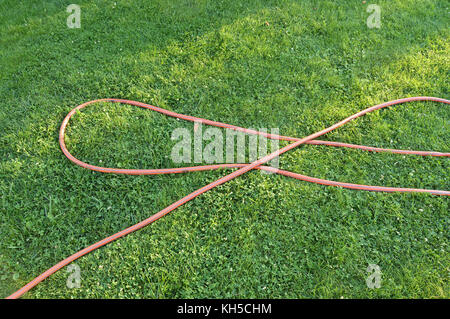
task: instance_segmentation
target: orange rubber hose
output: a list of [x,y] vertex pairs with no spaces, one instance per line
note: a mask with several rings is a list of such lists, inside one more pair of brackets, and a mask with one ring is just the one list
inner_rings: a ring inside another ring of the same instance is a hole
[[[74,163],[84,168],[105,173],[110,173],[136,175],[149,175],[179,173],[194,171],[201,171],[225,168],[239,168],[233,172],[193,192],[170,205],[159,212],[140,222],[93,244],[66,258],[50,268],[11,295],[6,299],[14,299],[21,296],[54,273],[80,257],[121,237],[147,226],[175,209],[198,196],[253,169],[260,169],[309,182],[325,185],[341,187],[360,190],[388,192],[421,192],[436,195],[450,195],[450,191],[362,185],[332,181],[307,176],[262,165],[263,164],[284,153],[303,144],[322,145],[353,148],[377,152],[388,152],[404,154],[411,154],[425,156],[440,156],[449,157],[450,153],[388,149],[334,142],[317,140],[315,139],[367,113],[397,104],[414,101],[432,101],[450,104],[450,100],[432,97],[411,97],[392,101],[370,107],[350,116],[339,122],[329,127],[303,138],[287,137],[243,128],[223,123],[181,114],[139,102],[120,99],[102,99],[90,101],[80,105],[70,111],[63,121],[59,133],[59,140],[60,146],[65,156]],[[198,121],[204,124],[231,129],[249,134],[261,135],[271,139],[291,141],[294,142],[251,163],[245,164],[220,164],[178,168],[160,169],[126,169],[99,167],[80,161],[71,154],[66,147],[64,139],[66,127],[71,117],[79,110],[90,104],[106,101],[133,105],[149,109],[173,117],[189,121]]]

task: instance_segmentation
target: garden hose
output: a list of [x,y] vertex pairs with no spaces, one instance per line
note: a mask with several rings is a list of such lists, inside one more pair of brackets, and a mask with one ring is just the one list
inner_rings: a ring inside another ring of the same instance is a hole
[[[253,169],[259,169],[310,182],[320,184],[360,190],[387,192],[420,192],[435,195],[450,195],[450,191],[363,185],[333,181],[311,177],[263,165],[278,156],[303,144],[324,145],[339,147],[345,147],[377,152],[389,152],[403,154],[412,154],[424,156],[440,156],[449,157],[450,153],[388,149],[328,141],[315,140],[319,137],[367,113],[397,104],[414,101],[432,101],[450,104],[449,100],[432,97],[411,97],[392,101],[373,106],[350,116],[339,122],[329,127],[303,138],[299,138],[277,135],[243,128],[232,125],[181,114],[154,106],[134,101],[119,99],[102,99],[90,101],[82,104],[71,110],[62,122],[59,134],[59,140],[60,146],[65,156],[74,163],[84,168],[105,173],[137,175],[146,175],[167,174],[211,170],[225,168],[238,168],[236,170],[178,200],[157,213],[138,223],[99,241],[83,249],[61,261],[44,272],[24,286],[6,298],[11,299],[18,298],[51,275],[75,260],[117,239],[142,228],[148,225],[196,197]],[[275,139],[294,142],[251,163],[243,164],[218,164],[179,168],[157,169],[126,169],[101,167],[92,165],[79,160],[70,153],[65,144],[65,130],[71,117],[78,111],[89,105],[98,102],[114,102],[142,107],[176,118],[243,132],[249,134],[260,135],[270,139]]]

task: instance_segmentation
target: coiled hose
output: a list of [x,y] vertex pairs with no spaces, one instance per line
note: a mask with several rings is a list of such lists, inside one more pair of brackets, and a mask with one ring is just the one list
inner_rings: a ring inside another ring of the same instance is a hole
[[[6,298],[11,299],[18,298],[51,275],[68,264],[84,255],[117,239],[142,228],[157,220],[187,202],[204,193],[253,169],[260,169],[305,181],[324,185],[337,186],[353,189],[370,191],[391,192],[416,192],[429,193],[435,195],[450,195],[450,191],[378,186],[373,186],[339,182],[315,178],[263,165],[274,158],[303,144],[324,145],[339,147],[346,147],[378,152],[389,152],[403,154],[411,154],[425,156],[440,156],[449,157],[450,153],[388,149],[328,141],[317,140],[315,139],[367,113],[397,104],[414,101],[432,101],[450,104],[449,100],[432,97],[411,97],[391,101],[376,105],[352,115],[329,127],[303,138],[299,138],[270,134],[263,132],[247,129],[223,123],[181,114],[143,103],[129,100],[117,99],[102,99],[90,101],[82,104],[71,110],[62,122],[59,134],[59,140],[60,146],[65,156],[74,163],[84,168],[105,173],[137,175],[148,175],[181,173],[195,171],[203,171],[224,168],[239,168],[233,172],[185,196],[157,213],[138,223],[95,243],[64,259],[41,274],[24,286]],[[261,135],[267,138],[294,142],[278,150],[251,163],[245,164],[220,164],[178,168],[160,169],[126,169],[99,167],[80,161],[69,152],[65,144],[65,130],[70,119],[78,110],[97,102],[113,102],[138,106],[162,113],[168,116],[194,122],[194,121],[213,126],[235,130],[250,134]]]

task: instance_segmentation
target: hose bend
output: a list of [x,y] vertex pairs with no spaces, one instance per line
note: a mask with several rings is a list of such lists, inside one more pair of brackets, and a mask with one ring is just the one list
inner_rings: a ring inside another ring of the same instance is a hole
[[[336,142],[317,140],[317,138],[365,114],[390,106],[407,102],[418,101],[431,101],[449,104],[449,100],[433,97],[411,97],[391,101],[370,107],[352,115],[329,127],[305,137],[300,138],[277,135],[243,128],[228,124],[177,113],[151,105],[129,100],[109,98],[90,101],[77,106],[68,113],[61,125],[59,135],[59,142],[63,153],[72,162],[84,168],[104,173],[126,174],[133,175],[145,175],[168,174],[212,170],[224,168],[236,168],[238,169],[193,192],[178,200],[157,213],[138,223],[99,241],[87,247],[64,259],[41,274],[24,286],[6,298],[12,300],[21,296],[51,275],[75,260],[115,240],[142,228],[150,224],[194,198],[253,169],[260,169],[305,181],[325,185],[360,190],[386,192],[420,192],[435,195],[450,195],[450,191],[363,185],[326,180],[312,177],[263,165],[274,158],[303,144],[322,145],[337,147],[345,147],[377,152],[387,152],[425,156],[438,156],[449,157],[450,153],[445,153],[429,151],[418,151],[387,149]],[[65,130],[72,116],[78,111],[89,105],[98,102],[113,102],[137,106],[148,109],[176,118],[194,122],[199,121],[205,124],[223,128],[231,129],[249,134],[260,135],[272,139],[292,141],[292,143],[251,163],[243,164],[217,164],[178,168],[156,169],[124,169],[95,166],[84,162],[73,156],[68,150],[65,144]]]

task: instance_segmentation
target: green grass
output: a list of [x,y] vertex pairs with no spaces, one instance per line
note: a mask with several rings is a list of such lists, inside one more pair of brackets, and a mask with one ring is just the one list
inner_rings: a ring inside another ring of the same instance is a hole
[[[423,95],[449,98],[449,33],[447,1],[379,0],[382,28],[368,29],[366,5],[359,1],[193,1],[76,1],[81,7],[81,29],[66,28],[67,6],[74,1],[0,1],[0,272],[0,296],[7,296],[55,263],[90,244],[150,216],[185,195],[232,170],[160,176],[123,176],[97,173],[77,167],[64,157],[58,146],[58,130],[64,116],[77,105],[95,98],[112,97],[141,101],[178,112],[245,127],[280,129],[280,134],[301,137],[313,133],[371,105],[402,97]],[[77,260],[82,276],[81,289],[66,288],[67,270],[61,270],[28,293],[25,298],[343,298],[449,298],[449,198],[421,194],[393,194],[356,191],[322,186],[253,171],[210,191],[153,224]],[[101,103],[76,115],[68,128],[67,145],[75,156],[92,164],[133,168],[160,168],[176,166],[170,161],[170,134],[174,127],[191,127],[190,123],[178,121],[135,107]],[[450,190],[448,159],[387,154],[306,145],[281,156],[280,168],[322,178],[366,184]],[[372,113],[328,135],[324,139],[382,147],[449,152],[449,107],[441,103],[415,102]],[[371,263],[381,266],[382,280],[380,289],[366,288],[367,266]]]

